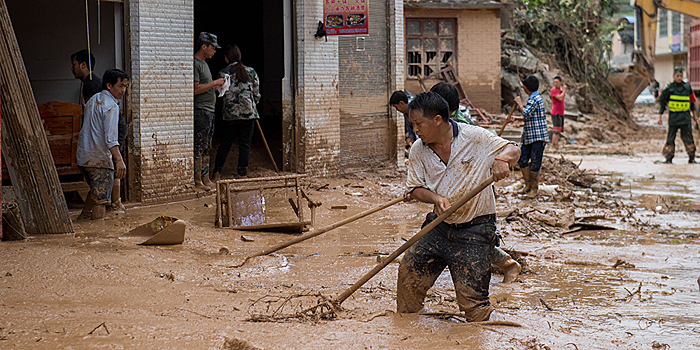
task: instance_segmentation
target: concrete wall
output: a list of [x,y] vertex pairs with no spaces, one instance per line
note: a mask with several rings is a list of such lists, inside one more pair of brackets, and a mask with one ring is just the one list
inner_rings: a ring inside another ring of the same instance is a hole
[[[87,49],[87,31],[85,13],[85,2],[59,2],[48,0],[38,1],[6,1],[37,104],[53,100],[75,103],[79,102],[80,80],[74,78],[71,72],[71,54],[83,49]],[[117,43],[121,44],[122,28],[120,3],[102,2],[100,21],[98,22],[97,2],[89,1],[90,38],[91,49],[96,61],[94,73],[101,77],[106,70],[120,66],[122,62],[121,57],[116,57],[117,52],[121,54],[121,49],[115,49]]]
[[[404,89],[405,77],[405,60],[404,11],[403,0],[390,0],[388,10],[390,47],[389,45],[389,67],[390,71],[389,84],[389,92],[391,92]],[[396,165],[401,168],[405,166],[405,123],[403,114],[397,112],[394,108],[390,108],[391,118],[394,122],[393,127],[395,131],[396,153]]]
[[295,141],[297,147],[297,172],[321,176],[330,176],[338,173],[340,149],[340,132],[338,82],[339,77],[338,36],[319,39],[314,38],[318,23],[323,16],[323,3],[319,1],[296,1],[296,73],[295,112],[296,116]]
[[129,168],[135,176],[130,181],[130,192],[135,196],[131,200],[141,201],[145,204],[191,198],[193,193],[193,0],[129,0],[129,36],[132,83],[128,99],[127,121],[134,140],[129,145]]
[[366,165],[368,163],[388,161],[394,156],[396,147],[393,130],[390,126],[388,99],[389,99],[389,66],[388,62],[389,54],[387,49],[390,45],[388,33],[388,5],[386,0],[371,0],[366,2],[371,10],[369,20],[369,34],[360,36],[339,36],[339,92],[341,156],[340,161],[342,166]]
[[[460,82],[467,96],[476,107],[484,109],[492,113],[499,113],[501,105],[500,68],[500,10],[448,9],[429,9],[405,8],[405,18],[457,18],[457,43],[458,47],[456,67]],[[407,79],[405,86],[414,94],[422,91],[416,79]],[[428,89],[439,80],[430,80],[425,82]]]

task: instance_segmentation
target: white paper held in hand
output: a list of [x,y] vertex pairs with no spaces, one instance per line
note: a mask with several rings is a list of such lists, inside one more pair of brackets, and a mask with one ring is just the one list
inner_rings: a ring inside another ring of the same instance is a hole
[[230,74],[224,74],[225,81],[224,85],[217,87],[216,90],[218,93],[218,97],[222,97],[229,88],[231,84],[230,83]]

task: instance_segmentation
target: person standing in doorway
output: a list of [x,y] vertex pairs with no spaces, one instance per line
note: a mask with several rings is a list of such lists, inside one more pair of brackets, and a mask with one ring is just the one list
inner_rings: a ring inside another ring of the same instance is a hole
[[251,141],[253,134],[256,120],[260,118],[256,106],[261,98],[259,90],[259,77],[253,68],[245,66],[241,61],[241,50],[235,45],[229,45],[224,50],[224,57],[228,66],[219,72],[219,77],[223,79],[226,75],[230,75],[230,85],[223,97],[223,108],[221,140],[216,153],[215,165],[213,171],[213,180],[218,180],[236,135],[239,141],[239,150],[237,174],[241,179],[247,177],[247,172],[251,147]]
[[555,149],[559,150],[559,136],[563,131],[565,106],[564,99],[566,95],[566,85],[564,85],[560,76],[556,76],[553,81],[554,85],[550,92],[550,95],[552,99],[552,108],[551,113],[553,128],[552,143]]
[[126,166],[119,151],[118,132],[119,110],[119,100],[123,97],[128,85],[129,76],[124,72],[118,69],[110,69],[103,76],[103,90],[88,101],[85,107],[85,119],[79,135],[77,153],[77,165],[91,189],[79,219],[91,218],[93,220],[104,218],[106,207],[109,203],[115,177],[121,179],[126,175]]
[[666,142],[662,152],[665,159],[665,163],[671,164],[675,154],[675,141],[676,135],[679,130],[689,158],[687,163],[692,164],[697,163],[695,159],[696,148],[692,132],[692,126],[691,113],[693,118],[700,126],[700,121],[696,113],[695,106],[695,97],[691,85],[683,80],[683,68],[675,67],[673,76],[674,80],[663,91],[658,100],[660,108],[658,120],[658,124],[662,126],[662,115],[667,107],[669,111],[668,126],[668,132]]
[[195,42],[194,68],[194,179],[196,188],[208,191],[212,189],[213,184],[209,178],[209,166],[210,162],[209,153],[212,142],[214,130],[216,97],[215,88],[224,84],[226,79],[212,80],[211,70],[205,60],[214,56],[217,48],[219,48],[216,35],[206,32],[201,32]]
[[81,89],[78,103],[84,106],[90,99],[94,95],[102,91],[102,80],[94,74],[95,58],[93,54],[84,49],[77,52],[71,55],[71,71],[74,77],[81,80]]

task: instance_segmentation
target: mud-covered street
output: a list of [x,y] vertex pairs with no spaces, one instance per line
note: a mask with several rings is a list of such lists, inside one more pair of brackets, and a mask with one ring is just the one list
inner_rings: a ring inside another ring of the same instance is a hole
[[[253,258],[241,268],[233,268],[247,255],[293,238],[291,234],[214,229],[215,196],[149,207],[127,207],[126,214],[110,214],[103,222],[77,221],[75,235],[32,236],[26,241],[0,243],[0,349],[223,349],[225,337],[262,349],[669,349],[700,348],[700,214],[700,166],[686,164],[688,158],[679,150],[674,165],[658,164],[664,128],[653,126],[651,117],[637,115],[645,129],[620,142],[604,144],[565,145],[562,152],[546,152],[544,190],[535,201],[513,193],[521,177],[517,171],[497,185],[498,229],[504,237],[503,248],[516,255],[525,268],[516,283],[502,284],[503,275],[493,274],[489,298],[496,309],[490,320],[515,322],[523,327],[463,323],[447,314],[458,312],[449,271],[445,270],[427,296],[425,311],[440,315],[395,314],[397,263],[390,264],[342,304],[344,311],[331,320],[292,319],[280,322],[251,322],[254,315],[273,315],[282,298],[318,293],[331,298],[339,294],[377,264],[378,256],[391,253],[418,230],[431,206],[415,202],[397,204],[377,213],[271,255]],[[388,167],[331,178],[308,178],[302,183],[310,197],[323,203],[315,214],[318,229],[402,195],[406,173]],[[171,246],[140,246],[119,237],[162,214],[187,221],[185,243]],[[579,170],[563,175],[546,168],[561,164],[562,157]],[[594,180],[586,186],[577,186],[568,181],[574,175]],[[285,308],[301,307],[302,298],[290,298]],[[220,255],[220,248],[227,247],[231,255]],[[231,345],[227,348],[246,349],[251,347]],[[71,209],[74,220],[81,210]],[[551,180],[559,175],[558,188]],[[569,225],[575,221],[589,226]]]

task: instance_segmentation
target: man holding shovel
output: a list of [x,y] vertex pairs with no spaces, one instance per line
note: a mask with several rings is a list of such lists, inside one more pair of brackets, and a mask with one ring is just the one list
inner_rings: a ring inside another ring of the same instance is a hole
[[[435,213],[441,214],[478,184],[488,178],[491,170],[496,181],[509,176],[509,166],[518,160],[521,152],[516,145],[483,128],[454,122],[449,119],[449,108],[447,102],[435,92],[420,93],[408,106],[410,119],[419,138],[411,148],[407,166],[408,172],[406,200],[414,199],[433,204]],[[494,191],[486,188],[410,247],[406,252],[400,264],[397,283],[397,311],[403,313],[417,312],[421,309],[427,292],[447,265],[453,280],[459,306],[469,321],[487,321],[494,308],[489,304],[488,291],[491,273],[491,262],[498,239],[495,231],[496,213]]]

